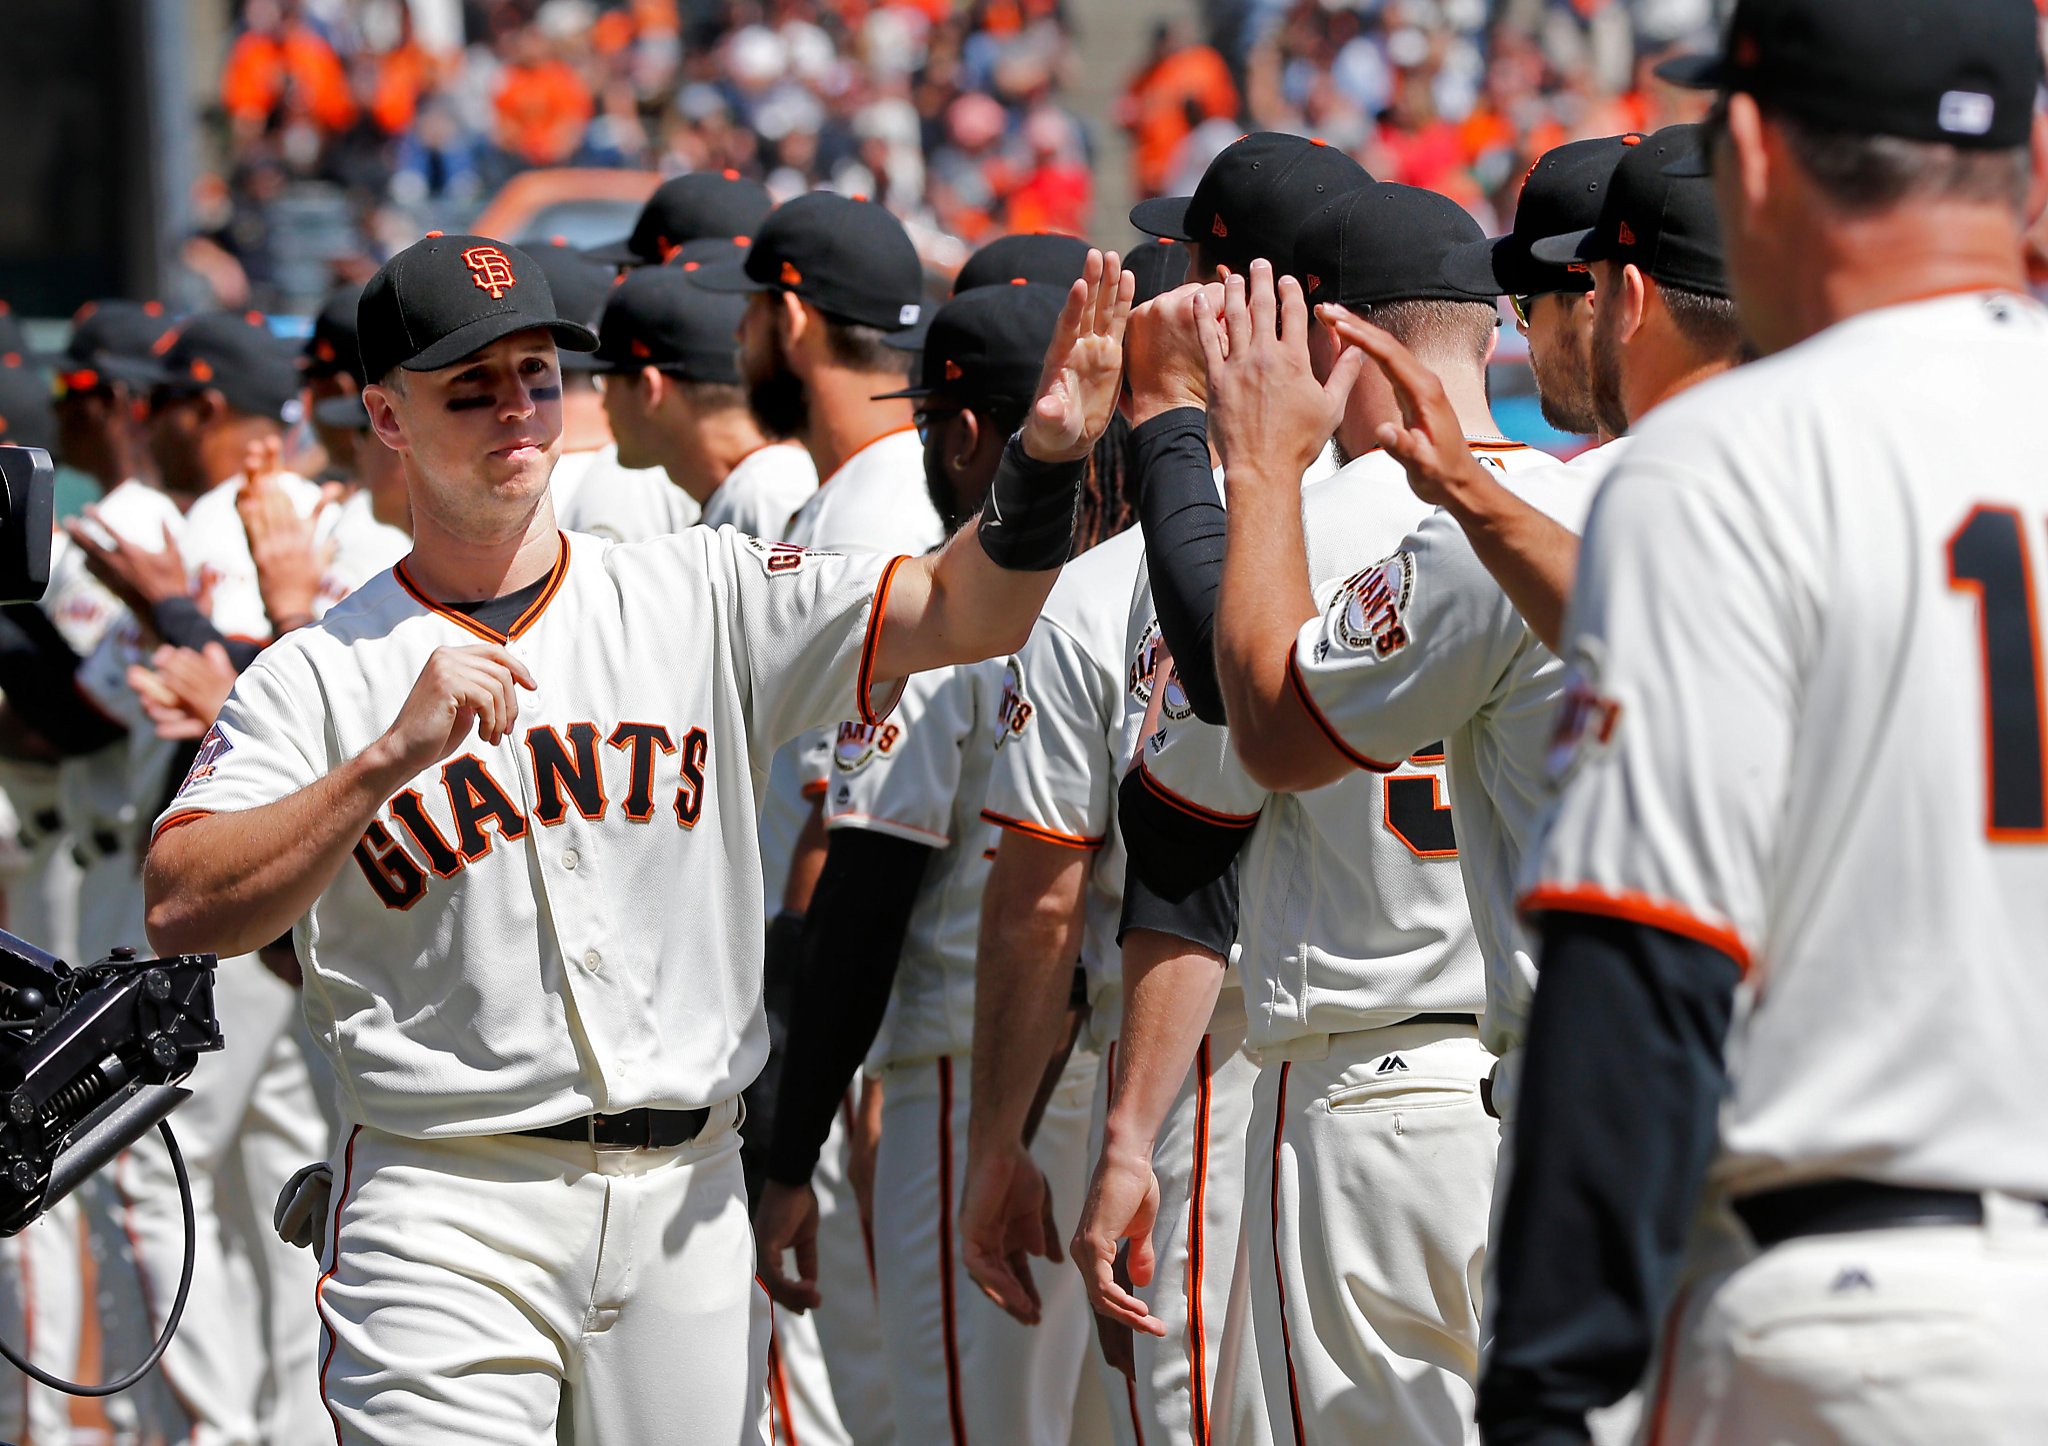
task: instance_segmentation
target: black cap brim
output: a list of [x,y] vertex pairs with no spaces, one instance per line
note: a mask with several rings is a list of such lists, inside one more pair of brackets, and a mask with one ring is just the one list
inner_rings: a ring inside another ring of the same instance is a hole
[[560,349],[558,353],[558,363],[564,372],[593,373],[603,369],[596,359],[593,352],[578,351],[573,349]]
[[561,319],[543,318],[511,311],[488,314],[457,328],[414,356],[398,363],[404,370],[420,372],[436,371],[457,364],[502,338],[525,330],[546,329],[552,334],[558,348],[572,352],[592,352],[599,345],[596,333],[581,324]]
[[1139,230],[1152,236],[1185,242],[1193,239],[1187,230],[1187,216],[1192,196],[1151,198],[1137,203],[1129,213],[1129,222]]
[[914,386],[872,396],[870,400],[910,399],[915,400],[925,398],[936,394],[937,389],[928,387]]
[[1551,265],[1566,265],[1576,261],[1598,259],[1587,252],[1596,228],[1587,228],[1562,235],[1541,238],[1531,243],[1529,252],[1536,261]]
[[332,397],[318,402],[313,409],[313,419],[318,425],[339,430],[369,431],[370,427],[367,406],[359,395]]
[[136,391],[146,391],[155,386],[177,383],[180,379],[176,374],[156,360],[101,353],[95,360],[92,368]]
[[1687,89],[1715,90],[1723,87],[1728,75],[1725,57],[1717,53],[1696,53],[1671,58],[1654,67],[1653,72],[1656,77],[1669,83]]
[[618,241],[584,249],[581,254],[588,259],[601,264],[617,266],[638,266],[650,263],[630,246],[630,237]]
[[1441,269],[1444,280],[1462,290],[1474,292],[1490,292],[1496,296],[1506,294],[1510,288],[1502,281],[1495,260],[1504,247],[1512,247],[1513,236],[1504,236],[1456,245],[1445,254]]

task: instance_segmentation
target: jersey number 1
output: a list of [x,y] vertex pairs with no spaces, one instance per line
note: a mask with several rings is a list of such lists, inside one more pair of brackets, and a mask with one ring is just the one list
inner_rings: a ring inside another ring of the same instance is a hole
[[1993,840],[2012,841],[2048,839],[2048,795],[2043,795],[2048,766],[2044,760],[2042,664],[2030,560],[2020,515],[2008,507],[1978,506],[1948,540],[1950,587],[1978,594],[1981,654],[1985,683],[1985,731],[1988,775],[1987,832]]

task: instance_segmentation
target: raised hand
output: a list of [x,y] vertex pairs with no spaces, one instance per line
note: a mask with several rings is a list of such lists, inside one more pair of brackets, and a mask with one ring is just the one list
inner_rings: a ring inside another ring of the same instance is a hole
[[226,650],[219,642],[208,642],[202,651],[170,646],[156,648],[148,666],[131,665],[126,676],[161,738],[184,741],[202,737],[218,715],[238,677]]
[[1117,252],[1089,251],[1082,278],[1073,284],[1056,326],[1034,402],[1023,426],[1023,445],[1029,457],[1042,462],[1078,461],[1086,457],[1108,428],[1119,397],[1123,363],[1123,340],[1134,297],[1135,277],[1122,269]]
[[1386,377],[1394,392],[1404,424],[1383,423],[1376,430],[1377,441],[1405,468],[1412,488],[1422,501],[1445,507],[1461,486],[1489,483],[1488,474],[1472,455],[1458,417],[1436,375],[1391,334],[1341,308],[1325,306],[1317,314],[1347,350],[1368,357]]
[[89,572],[120,599],[141,622],[148,623],[156,603],[171,598],[190,594],[187,569],[173,540],[166,534],[162,550],[152,550],[134,543],[107,526],[96,507],[86,507],[83,520],[68,520],[63,524],[67,534],[80,549]]
[[[1204,350],[1209,400],[1209,436],[1224,464],[1226,486],[1261,485],[1294,488],[1334,432],[1365,358],[1345,350],[1326,382],[1316,380],[1307,345],[1308,313],[1300,285],[1292,276],[1275,279],[1270,262],[1255,260],[1247,278],[1233,275],[1224,282],[1223,336],[1212,323],[1198,328]],[[1205,293],[1194,299],[1197,322],[1213,321],[1213,304]]]
[[1212,330],[1222,311],[1223,286],[1219,283],[1186,285],[1155,297],[1132,311],[1125,338],[1125,368],[1131,389],[1133,424],[1181,407],[1204,407],[1207,401],[1206,369],[1193,300],[1199,293],[1209,296]]
[[517,689],[538,686],[524,663],[506,649],[493,643],[461,647],[441,647],[432,654],[392,725],[372,747],[377,750],[376,765],[402,781],[452,754],[475,730],[483,742],[493,746],[510,734],[518,714]]

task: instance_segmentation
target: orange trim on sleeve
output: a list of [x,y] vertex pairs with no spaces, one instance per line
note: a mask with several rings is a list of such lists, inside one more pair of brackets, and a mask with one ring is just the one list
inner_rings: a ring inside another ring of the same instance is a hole
[[1259,813],[1240,815],[1213,810],[1177,794],[1152,774],[1140,756],[1137,769],[1141,784],[1150,793],[1168,806],[1205,824],[1235,830],[1246,830],[1254,827],[1260,817]]
[[877,585],[863,642],[856,684],[856,703],[861,721],[870,726],[878,726],[887,714],[875,715],[870,704],[873,667],[890,590],[897,570],[908,560],[908,556],[897,556],[887,564]]
[[185,809],[168,815],[156,824],[151,834],[150,843],[152,844],[165,833],[173,829],[201,818],[212,816],[213,811],[204,809]]
[[806,782],[800,786],[800,795],[808,800],[822,797],[828,792],[829,786],[828,781],[820,779]]
[[1003,815],[985,807],[981,812],[981,819],[999,827],[1062,846],[1091,851],[1100,848],[1105,841],[1102,837],[1091,838],[1067,834]]
[[1753,960],[1738,932],[1726,925],[1710,923],[1675,902],[1655,898],[1635,891],[1612,891],[1589,885],[1569,885],[1541,883],[1524,894],[1518,904],[1523,913],[1573,912],[1643,924],[1701,942],[1728,955],[1746,977]]
[[1287,665],[1289,682],[1309,717],[1336,751],[1359,768],[1382,774],[1395,772],[1401,764],[1379,762],[1351,748],[1322,712],[1311,696],[1299,668],[1296,647],[1290,643]]

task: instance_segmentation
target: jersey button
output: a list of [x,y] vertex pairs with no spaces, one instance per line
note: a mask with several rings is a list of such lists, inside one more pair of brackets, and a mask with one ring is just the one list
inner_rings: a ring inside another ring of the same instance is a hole
[[561,861],[563,868],[568,871],[574,871],[580,864],[580,854],[575,848],[569,848],[562,853]]
[[585,952],[582,960],[584,967],[594,972],[600,968],[602,961],[599,951],[592,949]]

